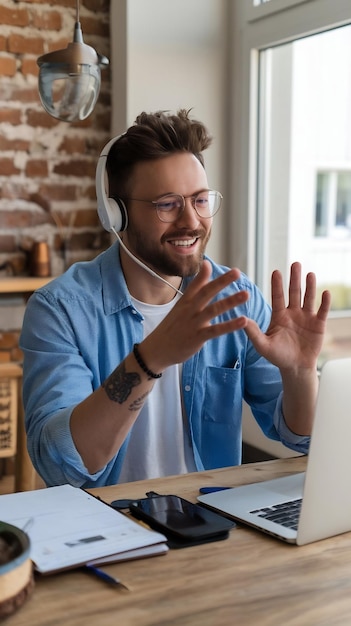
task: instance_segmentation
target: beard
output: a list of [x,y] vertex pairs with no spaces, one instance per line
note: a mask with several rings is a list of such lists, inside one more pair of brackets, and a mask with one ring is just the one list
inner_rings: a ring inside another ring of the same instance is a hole
[[[148,266],[156,272],[169,277],[176,276],[182,278],[193,276],[197,274],[202,263],[205,251],[211,232],[204,229],[193,231],[184,231],[178,230],[171,234],[173,239],[184,237],[195,238],[200,239],[201,245],[194,254],[181,256],[179,259],[174,259],[163,249],[156,249],[154,244],[146,239],[143,233],[139,231],[130,224],[128,226],[128,246],[135,255]],[[161,243],[165,243],[169,239],[170,235],[161,237]]]

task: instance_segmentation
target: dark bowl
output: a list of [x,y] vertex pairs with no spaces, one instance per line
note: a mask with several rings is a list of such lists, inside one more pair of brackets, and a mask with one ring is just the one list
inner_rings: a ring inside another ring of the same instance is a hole
[[30,594],[34,586],[33,569],[32,563],[30,557],[30,541],[28,535],[20,529],[10,524],[0,521],[0,619],[13,613],[16,609],[20,607]]

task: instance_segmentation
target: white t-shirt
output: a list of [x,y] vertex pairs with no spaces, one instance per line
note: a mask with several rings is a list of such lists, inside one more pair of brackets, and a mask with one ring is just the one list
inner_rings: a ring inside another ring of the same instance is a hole
[[[157,380],[142,409],[133,427],[119,480],[120,483],[144,479],[153,478],[196,471],[190,436],[188,432],[188,424],[183,408],[180,380],[182,365],[174,365],[165,370],[162,377]],[[144,303],[132,298],[133,303],[144,317],[144,338],[155,329],[173,307],[180,296],[176,296],[171,302],[163,305],[152,305]]]

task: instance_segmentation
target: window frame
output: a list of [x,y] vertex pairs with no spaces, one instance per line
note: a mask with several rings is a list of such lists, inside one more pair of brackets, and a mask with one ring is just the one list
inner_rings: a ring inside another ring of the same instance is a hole
[[231,48],[229,54],[229,64],[231,76],[229,97],[230,109],[228,184],[227,194],[230,199],[228,252],[230,265],[237,266],[255,281],[258,256],[256,238],[257,198],[258,200],[257,177],[258,166],[257,141],[259,130],[258,118],[259,58],[260,51],[270,47],[351,23],[351,8],[349,0],[274,0],[255,7],[252,0],[229,3],[229,21],[231,36]]
[[250,1],[246,3],[246,16],[248,21],[251,22],[276,13],[287,10],[299,4],[302,4],[311,0],[267,0],[261,4],[254,6],[254,0],[250,0]]

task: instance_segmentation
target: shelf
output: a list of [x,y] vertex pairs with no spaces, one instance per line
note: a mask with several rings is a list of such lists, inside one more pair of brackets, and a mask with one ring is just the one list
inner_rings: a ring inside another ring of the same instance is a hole
[[54,277],[13,277],[0,277],[0,294],[17,293],[21,293],[32,292],[50,282]]

